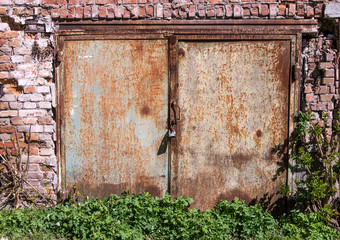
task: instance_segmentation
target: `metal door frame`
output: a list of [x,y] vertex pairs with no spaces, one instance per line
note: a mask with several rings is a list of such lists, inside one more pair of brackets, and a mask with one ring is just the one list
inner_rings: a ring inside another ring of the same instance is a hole
[[[56,111],[57,133],[56,150],[58,162],[59,188],[65,190],[64,184],[65,178],[65,159],[63,152],[61,141],[61,125],[64,115],[64,96],[62,87],[64,66],[61,61],[63,52],[64,41],[81,40],[104,40],[124,39],[128,40],[139,39],[168,39],[169,47],[169,91],[168,123],[169,125],[171,116],[170,109],[170,102],[176,99],[177,93],[177,41],[210,41],[214,40],[219,41],[227,40],[231,41],[244,40],[261,40],[265,41],[276,40],[281,40],[290,41],[291,46],[289,90],[290,94],[289,98],[288,133],[290,134],[294,128],[294,116],[299,112],[300,106],[300,95],[302,33],[317,34],[317,21],[313,20],[270,20],[266,19],[252,20],[248,19],[246,20],[199,20],[195,21],[183,20],[178,20],[166,21],[162,20],[120,21],[104,22],[100,21],[96,22],[89,21],[73,22],[56,22],[60,29],[55,32],[55,77],[57,93],[57,107]],[[171,168],[176,167],[171,158],[171,152],[177,150],[176,141],[169,141],[172,142],[168,145],[169,163],[169,191],[171,186]],[[288,184],[293,186],[294,178],[288,169],[287,176]],[[290,158],[289,166],[295,165]]]

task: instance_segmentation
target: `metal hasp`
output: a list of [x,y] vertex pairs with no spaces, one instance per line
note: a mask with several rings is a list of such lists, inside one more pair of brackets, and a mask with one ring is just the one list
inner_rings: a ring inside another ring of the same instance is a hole
[[[84,195],[100,197],[127,191],[131,193],[149,192],[155,196],[164,196],[167,190],[174,196],[184,195],[195,199],[193,206],[203,209],[212,208],[218,200],[231,200],[236,197],[249,202],[267,195],[275,194],[282,182],[290,183],[293,179],[288,170],[274,181],[280,159],[270,153],[274,146],[287,140],[294,127],[293,118],[299,109],[299,91],[301,43],[303,32],[314,33],[318,27],[315,20],[262,20],[215,21],[147,21],[99,22],[87,24],[60,22],[57,34],[58,57],[61,61],[57,68],[57,79],[59,92],[58,125],[58,157],[61,164],[62,181],[65,191],[75,185]],[[177,138],[170,138],[169,130],[172,126]],[[160,151],[160,145],[166,147]]]

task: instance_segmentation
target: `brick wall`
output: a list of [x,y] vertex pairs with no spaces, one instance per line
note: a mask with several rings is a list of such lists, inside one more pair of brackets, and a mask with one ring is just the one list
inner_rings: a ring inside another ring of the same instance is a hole
[[[336,64],[337,52],[335,48],[335,44],[336,40],[334,35],[330,33],[328,35],[321,32],[317,38],[306,39],[304,44],[305,44],[303,51],[305,64],[304,80],[304,87],[303,110],[312,110],[315,116],[315,122],[319,122],[320,125],[326,125],[329,135],[332,132],[333,112],[338,103],[337,99],[339,95],[339,79],[335,78],[336,70]],[[322,118],[326,113],[330,116],[326,123],[322,122]]]
[[[58,173],[55,146],[56,136],[55,101],[56,95],[53,74],[53,56],[52,52],[54,41],[53,33],[57,28],[57,21],[105,20],[110,21],[134,19],[187,19],[191,21],[198,19],[298,19],[318,19],[320,23],[320,36],[304,39],[303,57],[304,61],[303,88],[303,108],[314,110],[317,122],[326,111],[332,116],[339,90],[339,80],[335,81],[336,39],[332,27],[326,28],[327,31],[321,31],[324,5],[329,1],[323,0],[306,0],[302,1],[286,0],[268,0],[264,1],[252,0],[123,0],[0,0],[0,80],[4,87],[5,94],[0,100],[0,137],[6,146],[11,147],[11,139],[16,128],[19,137],[23,140],[22,145],[27,144],[26,134],[31,128],[31,165],[28,177],[33,184],[43,192],[51,192],[56,195],[58,188]],[[332,125],[332,120],[326,123],[330,132]]]

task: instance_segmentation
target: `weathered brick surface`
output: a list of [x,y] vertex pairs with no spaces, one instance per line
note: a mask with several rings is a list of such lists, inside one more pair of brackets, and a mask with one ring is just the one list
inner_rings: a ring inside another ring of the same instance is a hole
[[[41,186],[46,183],[56,192],[58,188],[55,148],[56,132],[56,118],[55,114],[56,100],[53,66],[53,55],[43,56],[34,55],[32,51],[33,46],[38,46],[41,51],[48,50],[54,43],[55,21],[93,21],[156,20],[188,19],[188,21],[212,19],[318,19],[322,26],[324,5],[328,0],[305,0],[301,1],[287,0],[261,0],[257,1],[241,0],[133,0],[0,0],[0,17],[9,17],[20,21],[16,27],[11,23],[1,18],[0,25],[0,81],[4,83],[5,95],[0,98],[0,138],[8,143],[8,147],[11,136],[16,130],[23,136],[31,129],[31,138],[33,142],[30,153],[32,164],[28,177],[32,179],[32,184],[45,191]],[[314,111],[316,117],[316,121],[320,121],[322,114],[326,112],[333,116],[332,111],[336,108],[339,94],[339,81],[336,77],[336,64],[335,38],[337,38],[333,29],[329,29],[326,36],[320,30],[320,35],[316,37],[307,37],[304,41],[303,51],[304,67],[303,79],[304,89],[300,89],[304,95],[302,107]],[[38,23],[35,28],[43,31],[36,33],[25,32],[22,23],[33,19]],[[55,167],[54,171],[49,168],[44,171],[43,164]],[[332,121],[325,123],[331,130]]]

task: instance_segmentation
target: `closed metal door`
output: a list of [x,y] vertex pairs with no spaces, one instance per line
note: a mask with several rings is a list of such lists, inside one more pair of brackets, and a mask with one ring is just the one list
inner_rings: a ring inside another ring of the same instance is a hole
[[75,185],[83,195],[100,197],[109,195],[113,193],[119,194],[126,190],[132,193],[148,192],[155,196],[164,196],[168,186],[168,154],[157,155],[159,146],[167,129],[168,113],[168,44],[166,39],[135,39],[97,40],[89,39],[87,40],[70,40],[64,42],[64,47],[61,90],[62,119],[61,130],[61,150],[63,161],[64,183],[66,188],[70,189]]
[[173,154],[172,179],[172,193],[177,196],[182,195],[194,198],[195,202],[193,206],[203,209],[212,208],[218,200],[231,200],[238,197],[249,202],[253,199],[260,199],[265,193],[274,195],[285,178],[284,174],[276,181],[272,180],[278,168],[276,157],[271,154],[271,150],[276,144],[283,143],[288,135],[290,57],[291,49],[290,41],[282,40],[194,41],[178,41],[177,48],[178,81],[177,102],[181,109],[181,119],[177,127],[177,137]]

